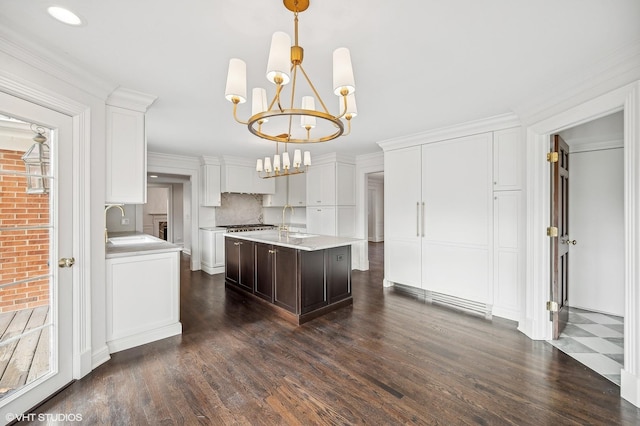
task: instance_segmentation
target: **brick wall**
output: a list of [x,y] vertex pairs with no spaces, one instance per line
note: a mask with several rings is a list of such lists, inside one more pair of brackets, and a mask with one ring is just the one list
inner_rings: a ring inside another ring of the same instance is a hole
[[[4,283],[49,274],[49,229],[0,231],[0,283]],[[26,194],[26,177],[20,176],[0,175],[0,228],[20,226],[48,225],[49,221],[49,194]],[[49,302],[49,278],[0,288],[0,312],[5,312],[45,305]],[[0,150],[0,169],[24,172],[25,168],[21,158],[23,152]]]

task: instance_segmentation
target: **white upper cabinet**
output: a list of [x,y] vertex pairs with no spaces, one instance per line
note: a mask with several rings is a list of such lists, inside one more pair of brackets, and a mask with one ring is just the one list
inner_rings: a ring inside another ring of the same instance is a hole
[[108,97],[106,108],[106,186],[105,203],[145,204],[146,200],[146,151],[145,114],[148,107],[152,104],[156,97],[122,88],[119,88]]
[[522,179],[523,171],[522,162],[523,158],[522,139],[522,128],[515,128],[497,131],[493,132],[493,186],[495,191],[510,190],[518,190],[522,189]]
[[201,198],[200,202],[201,206],[210,207],[221,206],[220,169],[220,165],[214,164],[203,164],[201,167]]
[[296,174],[288,176],[288,203],[295,207],[302,207],[306,205],[306,174]]
[[332,205],[355,205],[355,165],[339,162],[329,162],[331,163],[318,164],[310,166],[307,175],[306,193],[307,206]]
[[328,163],[326,164],[312,165],[307,172],[307,206],[336,205],[336,163]]

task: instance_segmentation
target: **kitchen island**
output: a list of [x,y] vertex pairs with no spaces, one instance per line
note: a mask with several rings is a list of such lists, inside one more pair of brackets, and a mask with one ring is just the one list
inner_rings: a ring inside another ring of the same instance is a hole
[[227,288],[240,292],[262,302],[274,312],[286,320],[298,325],[329,312],[353,303],[351,288],[351,243],[359,241],[358,239],[296,233],[280,233],[276,231],[257,231],[225,234],[225,284]]
[[106,316],[107,320],[106,333],[107,343],[110,353],[112,353],[182,333],[182,327],[179,319],[180,271],[180,247],[150,235],[138,233],[113,233],[106,243]]

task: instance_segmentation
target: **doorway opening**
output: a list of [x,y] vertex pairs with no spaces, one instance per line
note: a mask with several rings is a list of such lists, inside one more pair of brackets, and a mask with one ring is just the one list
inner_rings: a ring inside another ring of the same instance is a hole
[[564,240],[570,254],[568,265],[569,288],[568,293],[568,323],[558,340],[551,340],[551,344],[620,386],[620,373],[624,366],[624,319],[625,299],[624,266],[624,157],[623,114],[622,111],[564,130],[558,134],[569,144],[569,191],[568,210],[569,236]]
[[383,261],[384,231],[384,172],[374,172],[365,174],[366,188],[366,205],[365,215],[366,223],[365,227],[366,233],[365,237],[367,241],[367,259],[370,266],[375,265],[382,266]]
[[136,216],[140,218],[142,229],[137,226],[137,230],[157,237],[182,247],[185,254],[191,254],[191,185],[189,176],[171,174],[149,173],[147,181],[147,203],[137,208]]

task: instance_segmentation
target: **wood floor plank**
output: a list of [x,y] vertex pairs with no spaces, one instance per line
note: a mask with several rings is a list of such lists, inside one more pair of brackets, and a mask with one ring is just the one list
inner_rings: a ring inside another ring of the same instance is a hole
[[114,354],[112,359],[38,408],[35,412],[52,413],[67,412],[82,413],[88,424],[313,425],[318,424],[444,424],[529,425],[640,424],[640,410],[620,398],[618,387],[545,342],[533,341],[517,331],[515,323],[497,318],[490,320],[429,304],[382,285],[382,244],[370,244],[370,271],[353,271],[354,304],[297,327],[274,316],[261,305],[224,289],[223,276],[189,271],[188,257],[184,256],[181,280],[181,319],[184,334]]
[[[50,352],[51,342],[50,327],[43,328],[39,334],[38,342],[33,357],[27,378],[26,383],[30,383],[32,381],[37,379],[50,371]],[[47,306],[44,324],[48,323],[50,319],[50,313]]]
[[[0,380],[0,389],[16,389],[26,383],[41,333],[39,330],[26,335],[18,340],[14,352],[5,369]],[[32,330],[44,324],[47,316],[47,310],[39,309],[33,309],[24,330]]]

